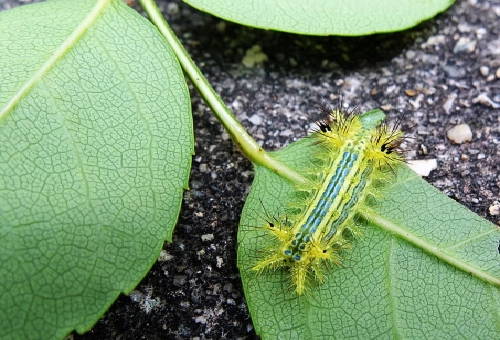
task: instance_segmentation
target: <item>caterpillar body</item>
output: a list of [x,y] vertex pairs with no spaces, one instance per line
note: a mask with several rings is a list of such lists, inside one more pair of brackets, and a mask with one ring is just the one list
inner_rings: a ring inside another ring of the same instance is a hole
[[291,285],[300,297],[312,282],[323,282],[323,271],[334,265],[340,265],[340,251],[351,248],[350,238],[362,234],[354,220],[354,216],[362,209],[368,195],[374,195],[377,184],[388,180],[395,164],[403,160],[401,144],[404,139],[403,134],[397,127],[390,127],[384,123],[374,128],[364,127],[359,116],[351,112],[345,113],[336,108],[329,115],[329,119],[318,122],[318,128],[311,137],[316,139],[317,157],[325,160],[319,168],[309,169],[311,184],[296,189],[309,192],[303,209],[286,223],[267,221],[264,228],[273,239],[272,245],[264,250],[264,256],[252,268],[256,271],[277,270],[281,268],[288,268]]

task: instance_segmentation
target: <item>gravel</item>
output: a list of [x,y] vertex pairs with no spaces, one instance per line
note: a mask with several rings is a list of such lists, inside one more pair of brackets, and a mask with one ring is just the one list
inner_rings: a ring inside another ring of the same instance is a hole
[[[391,121],[404,114],[405,126],[412,139],[408,142],[408,159],[437,159],[437,167],[426,179],[448,196],[495,223],[499,223],[498,209],[500,178],[500,114],[495,107],[500,96],[500,5],[494,1],[457,1],[447,12],[404,32],[363,37],[310,37],[243,27],[195,10],[179,0],[157,2],[193,59],[240,121],[265,149],[277,150],[306,135],[315,121],[321,118],[316,105],[335,106],[342,94],[344,103],[362,112],[382,106]],[[92,330],[83,335],[71,334],[72,339],[257,339],[246,305],[236,263],[236,235],[239,216],[253,179],[252,165],[234,145],[198,94],[191,88],[196,143],[190,182],[191,191],[186,191],[173,242],[163,246],[169,260],[156,263],[135,290],[133,297],[121,296]],[[455,145],[446,138],[446,131],[459,124],[468,124],[473,134],[471,142]],[[246,52],[258,45],[260,50],[251,50],[260,58],[251,68],[243,64]],[[27,2],[0,0],[0,10]]]

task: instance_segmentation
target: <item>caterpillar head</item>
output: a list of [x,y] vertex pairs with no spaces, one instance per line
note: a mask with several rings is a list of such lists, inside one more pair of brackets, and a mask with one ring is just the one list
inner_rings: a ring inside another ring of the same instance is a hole
[[379,168],[386,165],[393,171],[393,166],[400,162],[404,161],[404,151],[402,147],[402,144],[405,139],[402,131],[398,127],[398,125],[390,126],[384,122],[377,127],[371,137],[370,146],[367,152],[367,157],[373,161],[371,162]]
[[362,123],[358,115],[351,111],[344,112],[339,108],[328,111],[322,108],[318,108],[326,115],[326,119],[321,120],[316,123],[318,127],[315,131],[317,133],[322,137],[321,139],[334,148],[337,148],[343,145],[345,141],[352,139],[362,128]]

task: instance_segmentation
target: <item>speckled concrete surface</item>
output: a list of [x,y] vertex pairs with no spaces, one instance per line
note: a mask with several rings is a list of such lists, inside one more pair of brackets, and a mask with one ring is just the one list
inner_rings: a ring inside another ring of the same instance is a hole
[[[403,111],[410,129],[409,159],[437,159],[437,169],[426,179],[446,194],[492,222],[500,223],[494,201],[500,201],[500,113],[496,105],[500,105],[500,5],[498,1],[460,0],[445,13],[410,30],[400,33],[353,38],[299,36],[238,26],[197,11],[179,1],[156,1],[189,52],[217,91],[247,129],[266,149],[276,150],[306,135],[308,128],[322,115],[314,108],[317,104],[336,105],[340,93],[346,103],[362,111],[382,107],[391,121]],[[257,339],[246,306],[236,264],[236,234],[239,215],[253,179],[252,165],[236,148],[199,96],[192,90],[192,97],[196,143],[189,191],[185,192],[183,205],[173,244],[165,244],[163,261],[156,263],[131,297],[122,295],[92,330],[84,335],[71,335],[75,339]],[[472,142],[453,145],[445,135],[449,129],[464,122],[472,130]],[[268,59],[262,66],[247,67],[242,63],[245,53],[257,44]],[[30,1],[0,0],[0,10]]]

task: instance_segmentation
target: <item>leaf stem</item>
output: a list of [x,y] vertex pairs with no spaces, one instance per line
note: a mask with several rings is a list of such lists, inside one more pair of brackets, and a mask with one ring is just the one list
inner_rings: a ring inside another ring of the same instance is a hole
[[[369,209],[365,211],[361,211],[360,214],[364,219],[375,224],[381,228],[418,247],[430,254],[435,256],[439,259],[468,273],[482,280],[497,286],[500,286],[500,279],[474,266],[447,253],[436,245],[429,242],[411,233],[379,215],[375,212]],[[495,232],[496,228],[491,230],[491,232]]]
[[231,136],[234,142],[251,161],[267,168],[277,173],[283,177],[293,182],[301,184],[306,183],[306,179],[290,168],[269,155],[247,132],[244,127],[240,124],[211,86],[198,68],[194,63],[165,20],[155,4],[154,0],[139,0],[139,2],[155,25],[171,47],[185,73],[189,78],[204,100],[211,108],[215,116],[222,124]]

